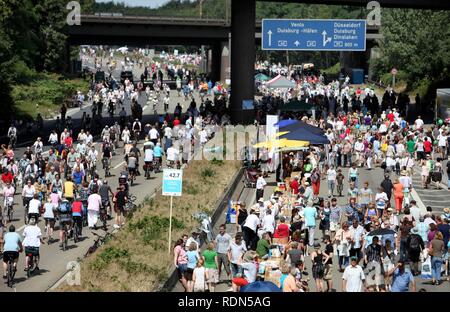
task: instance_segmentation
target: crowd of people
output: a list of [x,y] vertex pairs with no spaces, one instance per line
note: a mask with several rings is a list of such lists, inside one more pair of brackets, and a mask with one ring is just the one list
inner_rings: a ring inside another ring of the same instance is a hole
[[[0,242],[4,256],[4,276],[6,276],[6,263],[12,260],[16,266],[20,254],[24,249],[26,254],[32,249],[34,255],[39,256],[41,243],[51,244],[58,240],[62,250],[67,239],[80,239],[85,226],[94,231],[100,226],[106,230],[108,221],[114,217],[113,227],[118,230],[125,224],[125,217],[128,211],[133,208],[136,197],[130,193],[135,179],[149,179],[151,171],[158,173],[162,167],[179,168],[193,157],[194,153],[210,139],[218,129],[223,111],[220,103],[216,98],[215,105],[207,98],[199,110],[196,105],[194,94],[190,97],[189,107],[185,110],[178,103],[173,115],[166,114],[155,123],[142,123],[142,115],[133,115],[133,108],[138,98],[147,91],[134,84],[126,82],[115,89],[106,83],[94,84],[86,99],[91,104],[92,118],[85,111],[79,125],[73,123],[64,105],[48,137],[37,137],[35,142],[19,156],[13,145],[21,136],[14,121],[8,132],[10,145],[3,145],[3,153],[1,161],[3,203],[0,224]],[[124,166],[120,164],[117,190],[113,190],[108,184],[114,154],[125,159]],[[16,232],[15,222],[7,217],[10,209],[13,216],[18,204],[25,209],[23,220],[25,224],[24,239]],[[121,109],[118,118],[115,114],[108,120],[103,118],[103,103],[115,101]],[[131,102],[132,117],[126,113],[126,103]],[[15,195],[21,194],[22,202],[16,203]],[[41,220],[46,224],[41,230]],[[53,234],[58,229],[58,238]],[[165,89],[162,93],[169,96]]]
[[[319,128],[330,144],[280,154],[276,150],[259,149],[259,160],[255,151],[249,153],[252,159],[260,163],[261,172],[256,182],[256,204],[237,203],[231,212],[234,216],[229,222],[237,226],[231,230],[222,225],[216,238],[203,252],[191,242],[197,237],[194,232],[190,244],[186,244],[187,236],[177,242],[174,260],[180,275],[180,280],[187,291],[214,291],[223,270],[229,278],[223,280],[231,285],[230,291],[238,291],[241,287],[266,278],[286,292],[307,291],[335,291],[333,280],[337,269],[342,275],[341,290],[351,292],[370,291],[385,292],[426,291],[417,285],[417,277],[431,280],[430,284],[436,287],[449,280],[449,268],[448,253],[450,233],[450,208],[434,212],[432,206],[420,208],[412,196],[414,175],[422,177],[422,188],[447,189],[442,182],[446,172],[450,184],[450,161],[443,167],[450,154],[450,126],[441,120],[427,127],[420,116],[411,125],[404,119],[394,99],[388,99],[390,105],[377,116],[368,110],[361,112],[357,109],[344,110],[341,106],[336,106],[337,114],[330,110],[326,116],[319,114],[316,119],[303,116],[299,121]],[[381,177],[374,185],[362,179],[360,175],[362,169],[381,171]],[[270,197],[264,196],[268,172],[275,172],[277,185]],[[270,264],[278,274],[264,274]],[[344,197],[345,205],[337,202]],[[321,189],[321,183],[326,183],[326,187]]]

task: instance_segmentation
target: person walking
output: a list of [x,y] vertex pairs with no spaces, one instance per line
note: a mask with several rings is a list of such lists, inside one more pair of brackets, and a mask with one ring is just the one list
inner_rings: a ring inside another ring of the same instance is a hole
[[218,262],[218,269],[219,283],[220,281],[221,271],[223,266],[227,274],[228,279],[231,281],[230,274],[231,276],[230,263],[229,265],[228,252],[229,248],[232,241],[232,237],[226,232],[226,225],[222,224],[219,228],[219,233],[215,239]]
[[342,283],[342,292],[363,292],[365,287],[365,280],[366,278],[363,270],[361,266],[357,264],[357,257],[351,257],[351,264],[345,268],[344,273],[342,277],[343,282]]
[[210,242],[207,247],[207,249],[203,252],[202,256],[205,264],[207,278],[207,282],[208,288],[210,292],[214,292],[215,288],[215,286],[218,282],[219,281],[218,270],[217,271],[218,265],[218,258],[217,253],[214,249],[214,243]]
[[443,257],[446,246],[444,244],[443,237],[442,233],[438,231],[435,235],[433,240],[431,240],[429,253],[431,256],[432,278],[432,283],[437,286],[442,283],[441,278],[441,272],[443,261]]
[[323,285],[322,280],[324,277],[324,263],[325,257],[321,250],[321,248],[320,243],[315,243],[314,246],[314,250],[310,255],[312,263],[312,270],[313,276],[315,283],[317,293],[318,292],[323,292]]
[[256,197],[257,199],[264,198],[264,188],[267,184],[267,183],[262,175],[258,175],[257,177],[256,188]]
[[334,190],[336,186],[336,181],[337,173],[335,169],[334,170],[334,165],[331,165],[329,169],[328,169],[326,173],[327,175],[328,193],[328,197],[331,198],[333,195]]
[[174,265],[177,269],[179,281],[180,281],[185,291],[188,291],[188,286],[187,281],[185,277],[185,274],[187,270],[188,259],[184,247],[183,248],[184,243],[183,239],[178,239],[175,244],[174,251]]
[[316,218],[318,217],[317,210],[313,205],[313,201],[308,201],[306,206],[303,211],[304,216],[305,220],[305,225],[308,231],[308,239],[309,237],[308,244],[311,248],[312,247],[314,243],[314,235],[316,224]]
[[257,231],[260,224],[259,214],[260,214],[259,206],[255,205],[252,209],[250,214],[246,219],[242,227],[243,229],[243,234],[245,243],[248,250],[256,250],[257,240],[258,240]]
[[391,288],[391,292],[409,292],[409,286],[411,283],[411,289],[414,293],[416,290],[416,284],[413,275],[410,270],[405,270],[405,262],[400,259],[396,266],[391,269],[387,274],[388,276],[392,276],[393,282]]
[[394,180],[393,189],[395,205],[395,207],[397,215],[399,215],[402,209],[403,202],[404,196],[403,190],[404,186],[400,183],[398,178],[395,178]]

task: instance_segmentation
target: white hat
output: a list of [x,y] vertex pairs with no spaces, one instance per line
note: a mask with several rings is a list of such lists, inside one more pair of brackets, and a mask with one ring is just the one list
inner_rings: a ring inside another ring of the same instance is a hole
[[260,197],[262,198],[259,198],[258,202],[264,202],[264,198]]

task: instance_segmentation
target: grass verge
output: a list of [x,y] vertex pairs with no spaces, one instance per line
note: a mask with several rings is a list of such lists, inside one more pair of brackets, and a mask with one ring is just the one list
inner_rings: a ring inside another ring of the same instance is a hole
[[[61,285],[57,291],[155,291],[166,280],[173,269],[173,255],[168,253],[169,198],[164,196],[160,193],[151,199],[147,198],[134,214],[127,222],[126,226],[118,232],[114,239],[108,242],[94,254],[84,260],[81,266],[81,286],[72,287],[67,285]],[[240,166],[240,161],[214,161],[200,160],[190,162],[189,166],[183,171],[183,196],[173,198],[173,226],[171,248],[172,249],[175,241],[184,233],[189,233],[200,225],[192,216],[196,212],[203,212],[212,213],[214,207]]]
[[35,76],[31,82],[24,84],[17,84],[13,86],[12,96],[15,106],[16,115],[22,117],[30,117],[35,118],[39,112],[44,118],[50,118],[55,112],[59,111],[60,106],[66,99],[70,98],[79,90],[86,94],[89,89],[89,83],[83,79],[67,79],[62,76],[57,74],[40,73]]

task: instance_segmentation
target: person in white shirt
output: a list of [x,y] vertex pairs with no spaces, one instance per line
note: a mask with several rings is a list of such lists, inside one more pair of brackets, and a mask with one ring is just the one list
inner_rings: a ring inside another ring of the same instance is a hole
[[87,136],[83,129],[82,128],[77,138],[78,142],[81,143],[81,142],[86,143],[86,140]]
[[257,181],[256,184],[256,198],[263,198],[264,196],[264,188],[267,183],[263,177],[262,175],[258,175]]
[[231,271],[233,278],[234,276],[235,278],[239,271],[239,264],[241,261],[243,256],[247,250],[246,245],[242,238],[242,234],[236,234],[235,240],[230,243],[229,251],[228,252],[228,256],[230,260],[231,266]]
[[420,219],[421,211],[419,207],[417,207],[417,202],[415,200],[411,200],[410,203],[410,212],[414,219],[417,225]]
[[88,131],[87,130],[86,135],[85,141],[86,145],[92,144],[93,142],[93,138],[92,134]]
[[179,150],[177,149],[173,146],[172,146],[168,148],[166,154],[167,152],[167,161],[175,162],[179,160]]
[[425,215],[424,223],[426,228],[429,229],[430,224],[436,224],[436,222],[432,219],[431,214],[432,213],[427,213],[429,214]]
[[28,255],[31,254],[33,255],[36,262],[35,270],[39,270],[39,248],[41,243],[43,243],[41,230],[36,224],[36,218],[30,218],[29,223],[24,229],[23,233],[24,239],[22,243],[24,247],[26,256],[25,263],[25,270],[28,270],[28,265],[29,259]]
[[421,116],[418,116],[418,117],[415,121],[414,123],[415,127],[416,130],[421,129],[423,127],[424,123],[424,122],[421,118]]
[[207,142],[208,136],[206,131],[204,130],[206,129],[202,129],[199,133],[200,143],[202,145],[206,144]]
[[49,137],[48,142],[53,146],[57,144],[58,140],[58,136],[56,132],[57,131],[52,131],[52,132]]
[[[275,221],[274,214],[270,208],[266,209],[264,217],[262,218],[261,225],[262,232],[261,234],[268,232],[272,234],[273,235],[275,228]],[[260,238],[262,237],[261,235]]]
[[39,217],[40,213],[41,202],[37,199],[39,195],[35,194],[34,193],[33,199],[30,200],[28,206],[28,217],[29,219],[33,217],[34,217],[37,219]]
[[167,125],[164,129],[164,135],[165,137],[170,139],[171,137],[172,139],[172,128],[168,126]]
[[260,225],[260,221],[259,216],[260,212],[259,208],[256,204],[252,210],[250,215],[248,215],[243,225],[243,230],[244,238],[245,244],[246,242],[247,249],[256,250],[256,247],[258,239],[257,232],[258,228]]
[[358,140],[355,144],[354,147],[356,154],[356,161],[361,167],[363,163],[364,163],[362,158],[364,149],[364,143],[362,142],[362,138],[358,138]]
[[34,152],[36,155],[42,153],[43,149],[43,144],[40,137],[39,136],[33,145],[34,151]]
[[342,292],[363,292],[364,290],[365,279],[365,275],[362,267],[357,264],[357,257],[351,257],[351,264],[345,268],[342,278],[343,279],[342,286]]
[[149,137],[152,142],[156,145],[157,142],[159,137],[159,133],[156,129],[154,125],[151,130],[150,128],[149,135]]
[[336,179],[337,173],[335,169],[334,170],[334,165],[331,165],[329,169],[327,170],[327,174],[328,192],[328,196],[329,198],[333,196],[334,189],[336,184]]
[[154,153],[152,148],[145,148],[144,151],[144,162],[147,164],[149,164],[153,162],[154,157]]

